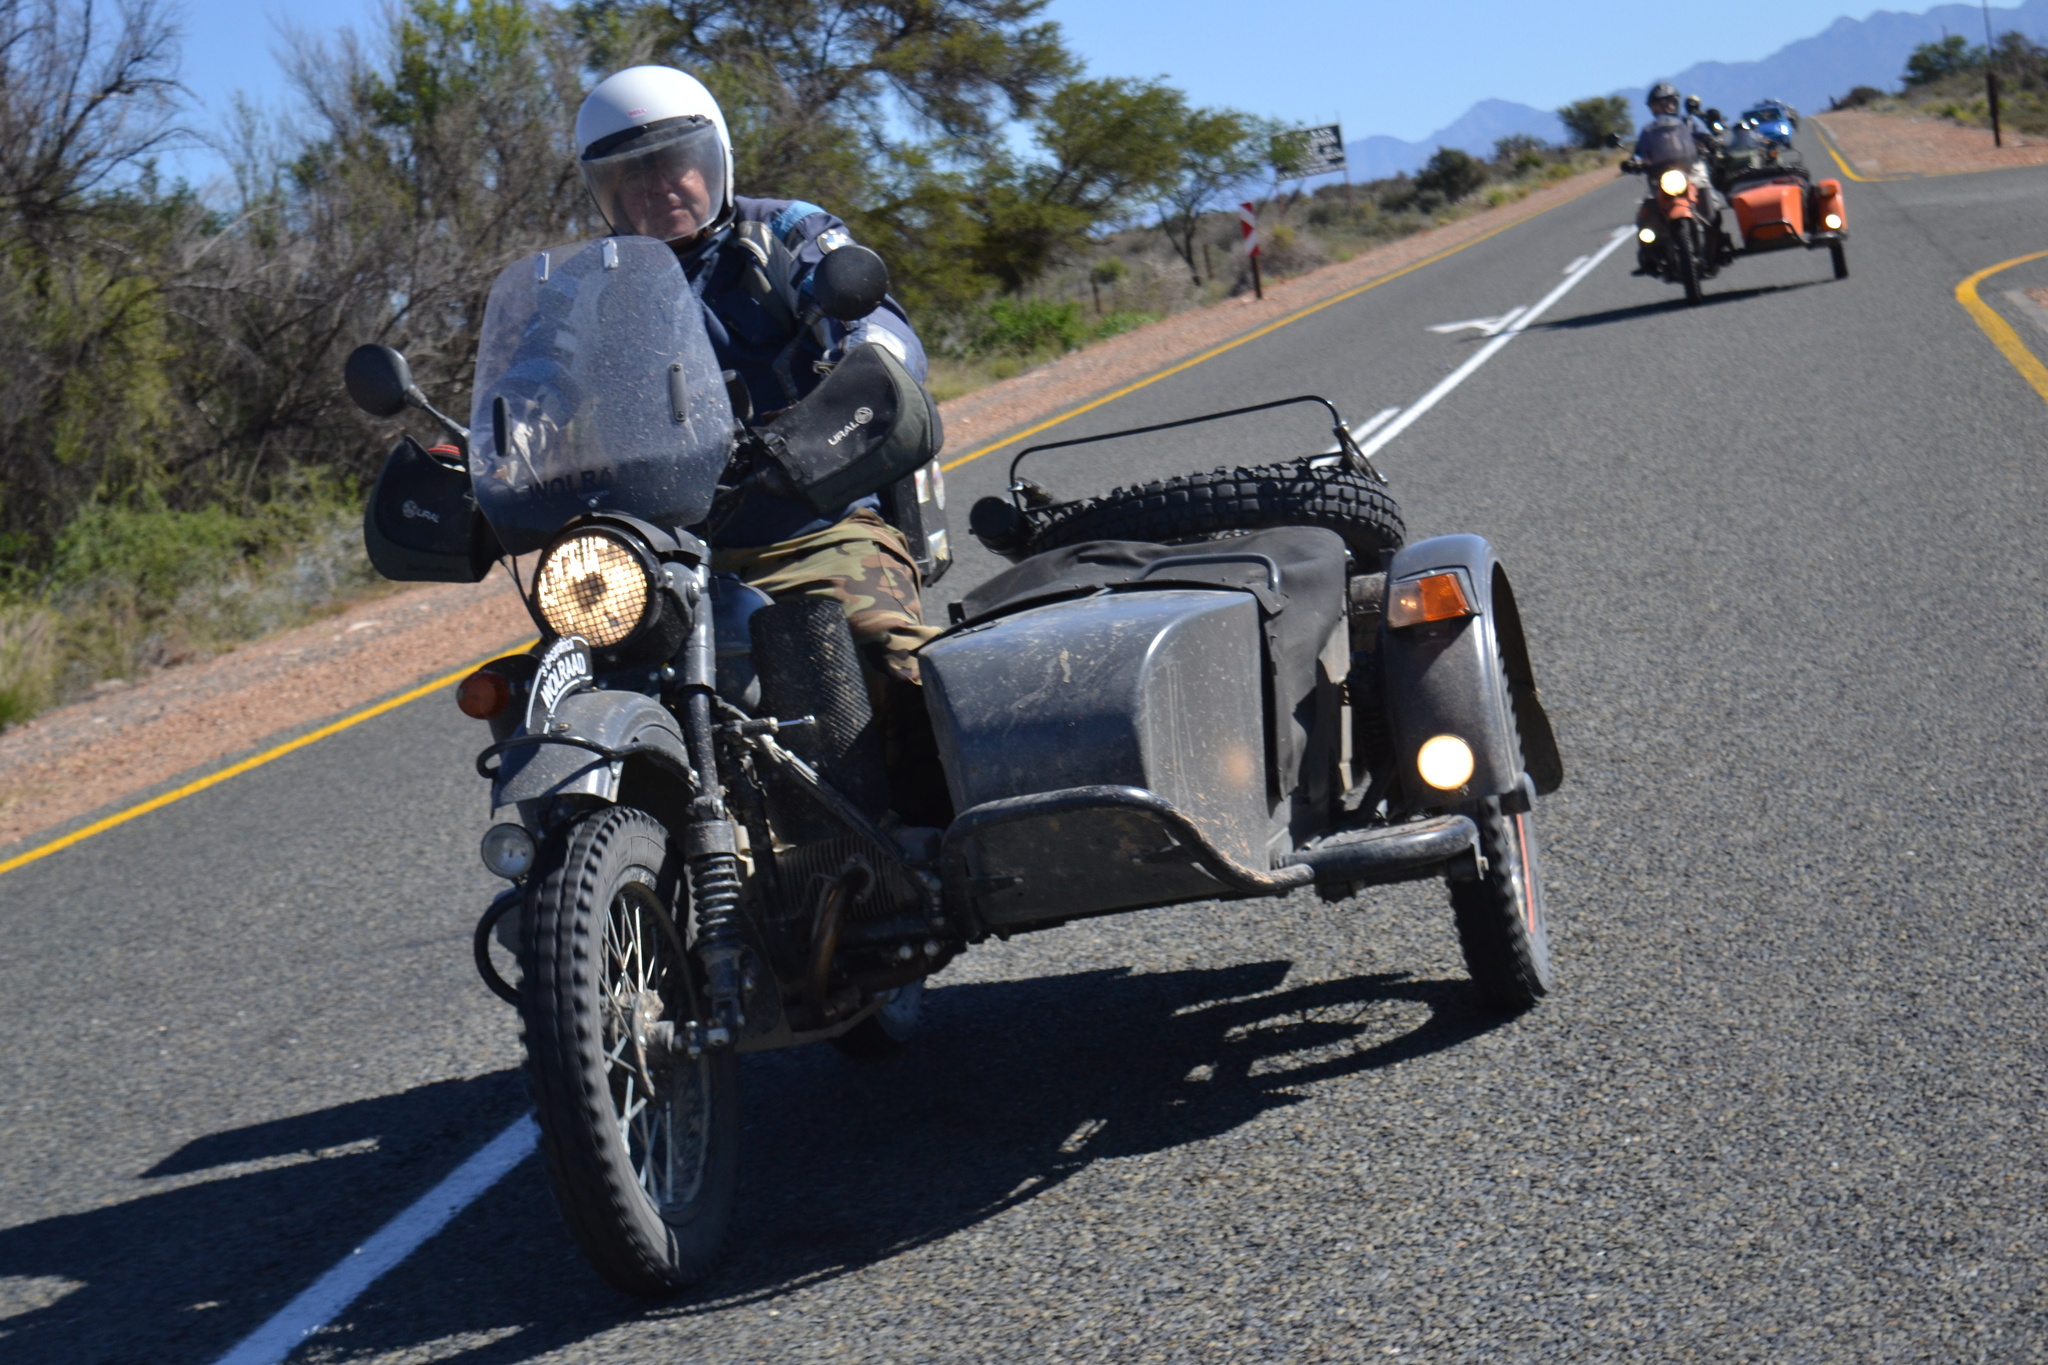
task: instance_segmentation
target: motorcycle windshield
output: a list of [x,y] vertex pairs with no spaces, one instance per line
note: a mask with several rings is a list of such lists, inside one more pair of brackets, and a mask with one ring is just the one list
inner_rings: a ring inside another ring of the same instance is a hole
[[479,507],[510,554],[540,549],[567,520],[597,510],[620,512],[666,527],[683,528],[704,520],[732,447],[735,421],[697,302],[671,249],[652,238],[622,236],[552,248],[515,263],[497,277],[485,311],[475,373],[469,464]]
[[1637,152],[1638,159],[1647,167],[1654,168],[1672,164],[1689,164],[1698,156],[1692,132],[1683,124],[1674,122],[1653,124],[1646,128],[1639,137]]

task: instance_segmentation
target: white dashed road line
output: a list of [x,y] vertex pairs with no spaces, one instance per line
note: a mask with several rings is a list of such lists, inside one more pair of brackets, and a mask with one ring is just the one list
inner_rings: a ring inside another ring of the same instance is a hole
[[1362,445],[1363,452],[1369,459],[1465,381],[1502,348],[1531,325],[1628,239],[1634,230],[1625,225],[1616,229],[1609,242],[1592,256],[1585,258],[1544,298],[1517,317],[1442,381]]
[[539,1131],[531,1116],[523,1116],[501,1133],[217,1361],[215,1365],[278,1365],[301,1343],[340,1314],[379,1277],[391,1270],[533,1152]]

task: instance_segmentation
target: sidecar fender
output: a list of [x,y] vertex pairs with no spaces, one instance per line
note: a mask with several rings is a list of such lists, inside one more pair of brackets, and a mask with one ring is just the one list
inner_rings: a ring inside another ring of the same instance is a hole
[[1385,630],[1381,657],[1390,728],[1403,789],[1410,794],[1433,793],[1416,771],[1416,753],[1433,735],[1452,734],[1464,739],[1474,753],[1474,772],[1462,797],[1500,796],[1516,789],[1524,763],[1516,760],[1514,737],[1519,727],[1522,757],[1539,794],[1561,786],[1563,769],[1554,734],[1536,686],[1524,632],[1506,571],[1484,537],[1457,533],[1409,544],[1396,555],[1387,574],[1388,590],[1435,572],[1455,571],[1477,612],[1474,616]]
[[619,802],[623,788],[647,784],[660,789],[666,772],[689,771],[683,737],[675,718],[653,697],[633,691],[585,691],[563,698],[555,708],[554,719],[567,727],[558,733],[613,750],[650,750],[669,761],[660,763],[654,757],[609,759],[589,749],[563,743],[543,743],[509,750],[502,756],[493,787],[493,808],[569,795],[589,795],[606,802]]

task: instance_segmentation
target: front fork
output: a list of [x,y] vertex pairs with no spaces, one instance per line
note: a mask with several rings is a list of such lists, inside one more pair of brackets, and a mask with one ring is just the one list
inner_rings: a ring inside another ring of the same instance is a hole
[[743,996],[745,940],[740,907],[742,880],[735,827],[723,803],[713,716],[716,653],[709,563],[697,567],[687,593],[693,614],[691,634],[682,655],[679,682],[683,695],[682,718],[685,742],[700,784],[682,834],[696,928],[695,947],[704,970],[711,1016],[703,1041],[714,1048],[731,1046],[744,1026]]

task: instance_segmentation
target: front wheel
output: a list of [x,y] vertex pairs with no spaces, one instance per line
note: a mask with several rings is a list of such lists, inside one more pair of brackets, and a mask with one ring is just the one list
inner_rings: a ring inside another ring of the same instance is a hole
[[1696,220],[1687,219],[1674,222],[1671,238],[1678,280],[1683,285],[1687,306],[1698,306],[1703,299],[1700,277],[1700,250],[1696,239],[1698,231]]
[[738,1084],[736,1060],[728,1050],[690,1058],[670,1041],[699,1015],[700,983],[678,919],[685,918],[682,876],[663,827],[647,813],[611,807],[573,824],[535,890],[525,957],[524,1017],[529,1075],[552,1189],[571,1234],[599,1274],[620,1290],[649,1297],[673,1293],[710,1273],[722,1251],[734,1206],[738,1174]]
[[1833,267],[1833,277],[1838,280],[1847,278],[1849,273],[1846,257],[1845,245],[1838,241],[1829,244],[1829,249]]

